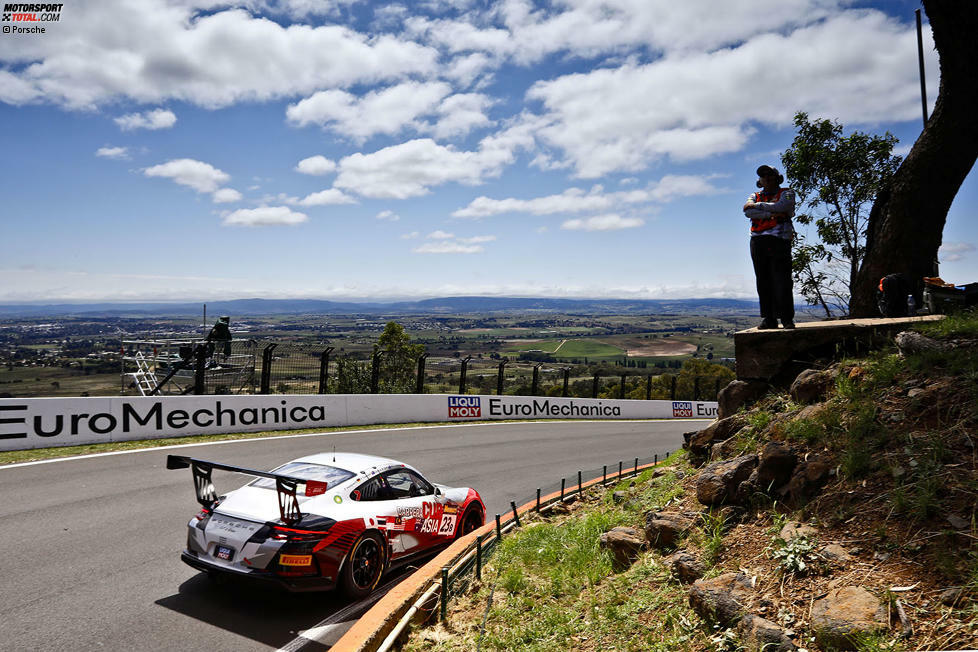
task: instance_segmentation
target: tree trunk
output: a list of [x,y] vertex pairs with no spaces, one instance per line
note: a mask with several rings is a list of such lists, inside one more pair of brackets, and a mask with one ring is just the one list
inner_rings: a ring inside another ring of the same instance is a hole
[[887,191],[879,194],[870,213],[867,237],[867,253],[859,272],[850,304],[851,316],[862,317],[877,315],[875,293],[880,277],[901,271],[914,281],[919,306],[920,278],[933,275],[947,214],[955,196],[978,156],[978,85],[975,81],[978,76],[978,2],[953,0],[923,0],[933,33],[940,64],[940,86],[935,108],[924,129],[895,175]]

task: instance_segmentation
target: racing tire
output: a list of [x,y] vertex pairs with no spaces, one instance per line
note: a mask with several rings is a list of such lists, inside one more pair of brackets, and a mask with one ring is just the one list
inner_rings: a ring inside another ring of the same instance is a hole
[[361,599],[370,594],[377,585],[384,570],[386,545],[381,536],[375,532],[365,532],[354,544],[347,558],[341,574],[340,582],[343,593],[354,599]]
[[464,513],[462,518],[456,530],[455,540],[481,527],[484,523],[484,517],[481,509],[475,506],[470,506]]

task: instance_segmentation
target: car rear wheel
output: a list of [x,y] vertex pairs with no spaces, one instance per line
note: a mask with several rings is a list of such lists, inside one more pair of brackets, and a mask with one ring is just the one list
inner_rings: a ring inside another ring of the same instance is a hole
[[382,538],[376,532],[366,532],[356,541],[349,554],[341,575],[341,585],[344,593],[352,598],[360,599],[368,595],[377,585],[384,569],[385,555],[385,546]]
[[470,506],[465,512],[457,529],[455,539],[459,538],[481,527],[484,523],[484,518],[481,509],[475,506]]

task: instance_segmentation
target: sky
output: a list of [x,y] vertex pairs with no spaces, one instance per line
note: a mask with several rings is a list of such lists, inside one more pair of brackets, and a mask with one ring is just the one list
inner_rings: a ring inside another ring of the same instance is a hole
[[[211,300],[254,297],[382,300],[459,295],[643,298],[756,298],[748,248],[749,225],[741,210],[760,164],[775,165],[794,137],[793,116],[798,110],[866,132],[895,134],[898,154],[906,154],[922,128],[914,10],[920,5],[911,1],[801,0],[719,2],[640,0],[418,0],[403,3],[360,0],[295,0],[234,3],[203,0],[64,0],[55,21],[0,22],[0,188],[0,302]],[[978,280],[978,183],[972,171],[950,210],[940,253],[942,278],[959,284]],[[937,57],[924,15],[927,99],[932,109],[940,82]],[[22,25],[45,30],[8,34]]]

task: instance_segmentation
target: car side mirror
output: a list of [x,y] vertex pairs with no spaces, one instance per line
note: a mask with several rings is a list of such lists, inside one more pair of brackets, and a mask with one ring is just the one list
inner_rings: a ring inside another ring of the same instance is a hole
[[435,487],[434,490],[434,495],[437,496],[442,495],[442,494],[441,490],[437,487]]

